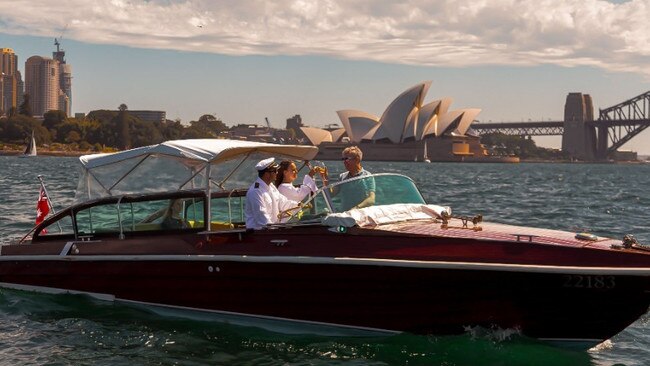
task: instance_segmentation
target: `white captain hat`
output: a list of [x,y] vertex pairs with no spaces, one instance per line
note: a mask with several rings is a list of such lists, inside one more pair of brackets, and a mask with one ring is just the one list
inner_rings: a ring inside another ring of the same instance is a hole
[[277,169],[279,165],[275,163],[275,158],[271,157],[271,158],[264,159],[257,163],[255,167],[257,171],[263,171],[269,169]]

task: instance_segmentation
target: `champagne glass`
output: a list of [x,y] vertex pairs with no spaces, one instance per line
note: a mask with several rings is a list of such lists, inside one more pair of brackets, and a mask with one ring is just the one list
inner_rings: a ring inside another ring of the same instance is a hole
[[324,162],[315,160],[314,160],[310,162],[310,166],[315,169],[315,170],[323,184],[323,186],[327,185],[328,181],[328,171],[327,167]]

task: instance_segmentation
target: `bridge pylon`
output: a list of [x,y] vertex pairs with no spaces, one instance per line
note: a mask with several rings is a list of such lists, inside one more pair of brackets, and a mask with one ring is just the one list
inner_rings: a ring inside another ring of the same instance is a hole
[[593,103],[590,95],[579,93],[570,93],[567,95],[564,112],[564,130],[562,136],[562,150],[569,153],[573,157],[582,160],[590,161],[597,159],[598,145],[598,138],[595,127],[586,122],[593,121]]

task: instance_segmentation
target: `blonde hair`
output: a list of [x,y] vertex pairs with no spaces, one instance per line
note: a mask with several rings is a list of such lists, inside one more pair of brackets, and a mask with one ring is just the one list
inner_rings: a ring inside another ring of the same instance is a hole
[[349,146],[342,151],[342,155],[349,155],[354,156],[360,160],[358,161],[362,161],[363,154],[360,148],[356,146]]

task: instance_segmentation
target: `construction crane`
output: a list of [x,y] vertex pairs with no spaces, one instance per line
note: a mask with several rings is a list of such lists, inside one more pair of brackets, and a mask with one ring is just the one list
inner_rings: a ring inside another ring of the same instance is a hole
[[65,25],[59,37],[54,39],[54,44],[57,48],[57,53],[60,52],[59,45],[60,47],[60,41],[64,40],[63,39],[63,37],[69,25],[69,23]]
[[265,122],[266,120],[267,127],[269,131],[271,130],[271,126],[269,121],[267,117],[265,117]]

